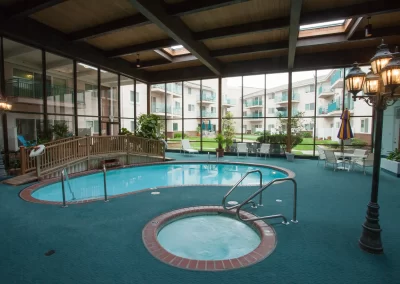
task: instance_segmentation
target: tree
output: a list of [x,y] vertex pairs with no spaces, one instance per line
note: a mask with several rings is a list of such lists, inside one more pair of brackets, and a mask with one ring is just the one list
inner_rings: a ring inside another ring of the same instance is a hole
[[159,132],[160,134],[160,130],[161,126],[159,122],[159,117],[156,115],[152,114],[146,115],[148,114],[143,114],[139,116],[137,123],[137,136],[140,137],[151,139],[157,139],[161,138]]
[[[292,134],[296,134],[300,133],[303,129],[303,120],[304,112],[298,112],[298,113],[292,116],[291,119],[291,132]],[[286,134],[287,130],[288,118],[282,116],[282,115],[280,112],[278,119],[281,127],[281,131],[279,132],[285,132]]]
[[222,121],[222,133],[225,138],[226,147],[227,151],[232,144],[233,144],[233,140],[235,136],[235,123],[233,120],[233,115],[231,112],[227,112],[225,116]]

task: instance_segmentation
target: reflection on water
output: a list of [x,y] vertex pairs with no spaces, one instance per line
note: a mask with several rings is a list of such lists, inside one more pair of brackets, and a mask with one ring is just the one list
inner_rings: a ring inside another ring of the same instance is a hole
[[[161,186],[188,185],[200,184],[231,185],[235,184],[247,172],[251,170],[257,169],[261,170],[263,177],[263,183],[268,182],[275,178],[280,178],[288,176],[284,173],[273,169],[262,167],[258,168],[244,165],[224,164],[175,164],[171,165],[160,165],[121,169],[107,172],[107,189],[108,195],[115,195],[148,188],[153,188]],[[76,200],[95,198],[104,196],[103,176],[102,172],[96,174],[70,179],[72,192],[66,189],[66,200],[71,201],[74,195]],[[56,183],[44,187],[34,192],[32,196],[40,200],[58,201],[62,201],[61,183]],[[252,173],[243,181],[242,185],[258,185],[259,181],[259,177],[258,173]]]

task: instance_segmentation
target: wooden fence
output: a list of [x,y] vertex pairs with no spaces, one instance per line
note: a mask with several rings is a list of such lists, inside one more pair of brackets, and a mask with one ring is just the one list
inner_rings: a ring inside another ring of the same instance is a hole
[[102,158],[106,159],[110,158],[114,155],[134,155],[159,157],[165,160],[165,151],[163,142],[134,136],[88,136],[84,137],[73,137],[54,141],[44,144],[46,148],[42,155],[30,158],[29,154],[34,147],[27,148],[20,146],[21,175],[31,171],[36,171],[37,177],[57,170],[74,163],[87,160],[89,164],[90,158]]

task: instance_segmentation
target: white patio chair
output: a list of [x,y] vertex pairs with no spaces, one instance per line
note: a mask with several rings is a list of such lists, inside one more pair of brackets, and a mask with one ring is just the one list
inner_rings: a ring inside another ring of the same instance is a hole
[[184,156],[186,152],[190,154],[197,153],[199,153],[199,151],[195,149],[192,148],[188,139],[182,139],[181,141],[182,147],[181,151],[182,150],[184,154]]
[[354,161],[353,165],[362,167],[364,175],[366,175],[366,167],[373,167],[374,159],[374,155],[373,153],[369,153],[366,158],[360,159],[356,159],[358,160]]
[[326,156],[325,155],[324,150],[317,146],[318,154],[318,161],[317,166],[319,165],[319,161],[324,160],[326,160]]
[[267,155],[270,157],[270,144],[266,144],[264,142],[258,150],[257,148],[257,154],[259,154],[261,159],[261,154],[265,154],[265,160]]
[[333,151],[325,150],[324,149],[325,159],[325,166],[323,167],[326,167],[326,164],[332,164],[333,166],[334,171],[336,171],[338,164],[342,164],[343,166],[343,168],[345,168],[345,164],[346,160],[338,160]]
[[237,157],[239,157],[239,154],[242,153],[246,153],[247,158],[248,156],[248,148],[246,143],[238,143],[237,146]]

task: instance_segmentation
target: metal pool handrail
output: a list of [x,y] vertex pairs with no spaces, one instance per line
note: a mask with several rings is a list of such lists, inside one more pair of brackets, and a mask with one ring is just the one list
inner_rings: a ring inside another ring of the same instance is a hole
[[246,204],[253,198],[259,194],[261,195],[263,191],[276,182],[281,181],[287,181],[289,180],[293,182],[294,186],[294,195],[293,218],[290,222],[297,223],[298,223],[297,216],[297,182],[292,178],[278,178],[271,181],[264,186],[262,187],[250,196],[244,201],[240,204],[235,207],[237,207],[236,214],[238,218],[242,221],[253,221],[267,219],[278,218],[282,218],[283,220],[282,224],[288,224],[286,217],[285,217],[281,214],[257,217],[252,218],[244,219],[240,216],[240,211],[242,207]]
[[[239,204],[233,206],[227,207],[225,201],[226,203],[226,198],[231,194],[233,190],[239,186],[239,185],[249,174],[257,172],[260,176],[260,189],[262,186],[262,174],[260,170],[253,170],[246,172],[246,173],[224,196],[222,201],[222,205],[224,209],[229,210],[233,209],[239,206]],[[246,204],[248,203],[252,204],[252,207],[256,207],[255,203],[254,202],[250,200],[251,198],[249,199],[247,200]],[[260,194],[259,203],[259,204],[257,205],[262,206],[262,194]]]
[[66,168],[63,168],[61,172],[61,176],[62,190],[63,206],[62,207],[64,208],[69,206],[66,205],[65,190],[65,180],[67,180],[70,191],[73,197],[73,199],[75,199],[74,195],[72,191],[68,176],[68,174]]
[[106,202],[110,201],[108,200],[107,191],[106,175],[106,166],[107,165],[103,164],[103,170],[104,186],[104,201]]

